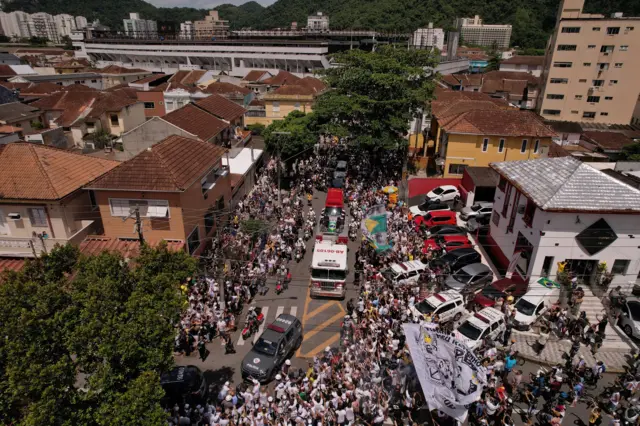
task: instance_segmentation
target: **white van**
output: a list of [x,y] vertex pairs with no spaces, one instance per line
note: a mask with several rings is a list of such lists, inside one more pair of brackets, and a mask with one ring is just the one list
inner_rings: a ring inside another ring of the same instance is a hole
[[455,337],[464,342],[469,348],[474,350],[478,348],[482,345],[484,339],[496,340],[503,334],[506,329],[504,314],[495,308],[488,307],[474,314],[457,327],[455,331]]
[[516,330],[525,331],[530,329],[531,325],[553,305],[560,298],[560,289],[554,286],[550,288],[543,285],[537,285],[533,284],[527,293],[516,302],[515,307],[514,327]]
[[383,273],[384,277],[396,285],[403,285],[417,283],[420,274],[427,270],[427,265],[418,260],[391,264]]
[[452,320],[457,321],[467,312],[464,306],[464,298],[459,292],[452,290],[448,290],[430,296],[410,308],[414,319],[418,320],[429,315],[433,316],[437,314],[442,323]]

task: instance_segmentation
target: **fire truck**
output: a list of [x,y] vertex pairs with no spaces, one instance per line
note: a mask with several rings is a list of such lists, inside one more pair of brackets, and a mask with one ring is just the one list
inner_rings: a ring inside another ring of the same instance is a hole
[[330,241],[344,244],[348,244],[348,217],[344,205],[344,197],[342,189],[330,188],[327,192],[327,197],[325,202],[325,206],[320,213],[316,235],[316,241]]
[[347,246],[348,245],[326,240],[315,242],[312,260],[311,269],[311,285],[310,296],[314,298],[318,296],[344,298],[346,290],[346,280],[348,275],[347,256]]

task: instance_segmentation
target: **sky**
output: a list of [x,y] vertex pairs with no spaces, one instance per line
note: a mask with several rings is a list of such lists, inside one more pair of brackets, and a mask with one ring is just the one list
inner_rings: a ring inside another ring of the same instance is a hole
[[[146,0],[147,2],[159,7],[190,7],[206,9],[215,7],[222,4],[227,4],[242,5],[250,0]],[[275,0],[255,0],[259,3],[265,6],[269,5],[275,2]]]

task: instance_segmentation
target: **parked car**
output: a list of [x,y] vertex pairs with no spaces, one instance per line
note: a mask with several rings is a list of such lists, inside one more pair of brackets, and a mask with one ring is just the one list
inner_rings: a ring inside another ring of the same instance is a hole
[[516,302],[515,307],[514,328],[521,331],[526,331],[530,329],[531,325],[553,305],[559,302],[560,294],[560,288],[555,286],[550,288],[532,284],[532,288],[526,293]]
[[619,324],[623,331],[629,336],[640,337],[640,299],[633,297],[629,297],[626,302],[626,306],[622,308],[620,317]]
[[469,219],[466,224],[466,227],[469,232],[476,232],[488,229],[490,226],[490,222],[491,216],[480,216],[473,218]]
[[428,229],[426,232],[428,238],[432,238],[439,235],[467,235],[467,231],[463,228],[458,226],[448,225],[437,225]]
[[426,201],[421,204],[416,206],[410,207],[410,211],[414,217],[426,215],[429,211],[440,210],[450,210],[450,205],[446,203],[438,201]]
[[417,216],[414,221],[418,227],[423,225],[429,228],[430,227],[438,225],[457,225],[456,213],[450,210],[437,210],[435,211],[431,211],[427,213],[423,216]]
[[461,249],[450,251],[438,258],[431,261],[429,266],[443,268],[447,265],[451,271],[455,271],[467,265],[481,262],[481,257],[479,253],[472,248],[461,248]]
[[493,209],[493,202],[478,202],[469,207],[462,208],[460,216],[461,219],[466,221],[472,218],[476,218],[485,216],[490,217],[492,213]]
[[484,339],[495,340],[502,336],[506,329],[505,318],[501,311],[494,308],[485,308],[471,316],[456,328],[454,334],[458,339],[462,341],[470,348],[475,350],[481,346]]
[[417,259],[412,261],[410,261],[399,263],[394,263],[384,270],[382,275],[395,285],[403,285],[415,283],[417,282],[421,274],[425,272],[429,267]]
[[445,286],[458,291],[466,290],[473,291],[491,282],[493,278],[493,274],[488,266],[482,263],[472,263],[462,267],[448,277],[445,281]]
[[483,307],[493,307],[498,299],[502,298],[505,299],[510,295],[516,298],[523,296],[527,291],[528,287],[527,283],[511,279],[505,278],[492,283],[476,295],[473,302]]
[[460,199],[460,194],[456,186],[450,185],[443,185],[435,188],[426,195],[426,200],[433,201],[452,202],[456,199]]
[[333,175],[334,179],[342,178],[342,179],[346,178],[347,170],[347,162],[345,161],[338,161],[335,169]]
[[202,403],[206,401],[208,390],[208,384],[202,372],[197,366],[192,365],[180,366],[174,368],[167,372],[161,374],[160,379],[160,383],[166,395],[162,398],[162,405],[169,407],[177,403],[185,403],[193,404]]
[[433,250],[443,246],[445,251],[449,251],[461,248],[474,248],[471,242],[466,235],[437,235],[432,238],[428,239],[424,241],[424,253],[429,249]]
[[466,311],[464,304],[464,299],[462,295],[456,291],[452,290],[448,290],[431,295],[419,303],[414,305],[410,309],[415,320],[421,319],[427,315],[438,315],[441,323],[444,323],[450,320],[458,321]]

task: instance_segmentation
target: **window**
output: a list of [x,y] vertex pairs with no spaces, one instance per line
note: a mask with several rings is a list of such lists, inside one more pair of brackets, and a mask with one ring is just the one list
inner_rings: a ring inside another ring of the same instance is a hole
[[112,216],[121,217],[127,217],[135,211],[138,207],[141,217],[156,218],[169,218],[169,205],[167,200],[148,200],[126,199],[118,199],[114,198],[109,200],[111,213]]
[[583,66],[588,67],[592,65],[590,62],[587,62],[583,63]]
[[599,27],[592,27],[592,31],[596,31],[596,32],[601,30],[601,28]]
[[47,227],[48,223],[47,216],[45,208],[39,207],[37,208],[29,208],[27,209],[30,221],[32,227]]
[[582,100],[583,96],[581,95],[575,95],[574,99],[577,100]]
[[545,256],[543,263],[541,274],[542,277],[548,278],[551,272],[552,265],[554,264],[554,257],[552,256]]
[[618,80],[610,80],[609,85],[614,85],[618,84]]
[[633,31],[634,29],[634,27],[630,26],[626,27],[625,26],[625,31]]
[[590,103],[599,103],[600,99],[600,96],[588,96],[587,98],[587,102]]
[[272,105],[273,111],[274,112],[280,112],[280,106],[279,102],[275,101],[274,101]]
[[110,114],[110,121],[112,126],[117,126],[119,125],[119,121],[118,116],[117,114]]
[[504,192],[507,182],[507,181],[504,177],[500,177],[498,187],[500,190]]
[[612,267],[611,272],[613,274],[620,275],[624,275],[627,273],[630,262],[630,260],[626,259],[616,259]]
[[88,190],[90,199],[91,210],[97,210],[99,206],[98,205],[95,196],[95,192],[91,190]]
[[600,51],[602,53],[609,53],[613,52],[614,48],[614,46],[612,45],[602,45]]
[[588,49],[595,49],[596,47],[596,45],[588,45]]
[[483,141],[482,146],[482,152],[487,152],[489,143],[489,139],[487,138],[486,137]]
[[599,87],[603,86],[604,84],[604,80],[593,80],[592,82],[592,86]]
[[606,100],[611,100],[614,98],[610,96],[606,96],[605,99]]
[[215,217],[213,212],[209,212],[204,215],[205,234],[208,235],[211,231],[215,225]]
[[558,51],[576,51],[577,49],[577,45],[558,45]]
[[564,78],[551,78],[550,81],[551,84],[568,84],[568,79]]
[[599,70],[604,71],[609,69],[609,63],[598,63]]
[[153,102],[144,102],[144,108],[147,109],[154,109],[155,107],[155,103]]
[[572,62],[554,62],[553,66],[555,67],[562,68],[571,68],[572,66]]
[[608,112],[601,112],[600,115],[603,116],[608,116]]
[[217,201],[216,204],[216,209],[220,211],[224,209],[225,209],[225,201],[224,196],[220,196]]
[[95,123],[93,122],[86,122],[86,126],[88,130],[94,129],[95,125]]
[[608,27],[607,30],[607,35],[616,35],[620,33],[620,27]]
[[462,175],[467,165],[463,164],[450,164],[449,167],[449,171],[448,169],[449,174],[453,174]]
[[580,27],[563,27],[561,31],[563,33],[579,33],[580,31]]
[[571,114],[579,114],[579,111],[577,110],[571,110]]
[[543,111],[543,115],[560,115],[561,111],[562,110],[550,109],[544,109]]
[[616,68],[622,68],[623,64],[624,63],[615,63],[614,66]]
[[595,112],[583,112],[582,118],[595,118],[596,114]]
[[539,150],[540,140],[535,140],[534,147],[534,154],[538,154]]
[[620,45],[619,48],[620,51],[627,51],[628,49],[628,45]]
[[494,223],[494,225],[498,226],[500,221],[500,217],[499,213],[495,210],[493,210],[492,215],[492,223]]
[[97,83],[97,80],[93,79],[95,80],[91,80],[92,83]]
[[579,83],[586,83],[587,80],[585,79],[579,79]]
[[168,231],[171,229],[170,224],[170,219],[168,218],[154,218],[156,217],[150,219],[151,225],[151,229],[153,230]]
[[525,153],[527,149],[527,146],[528,140],[524,139],[522,140],[521,149],[521,153]]
[[560,100],[564,99],[564,95],[562,94],[547,94],[547,99],[554,100]]
[[301,104],[298,102],[297,101],[294,105],[294,109],[298,111],[300,110]]
[[189,253],[192,254],[198,249],[200,245],[200,241],[199,228],[198,226],[195,226],[191,233],[189,235],[187,239],[187,244]]
[[498,152],[501,153],[504,151],[505,141],[505,139],[500,139],[499,142]]

